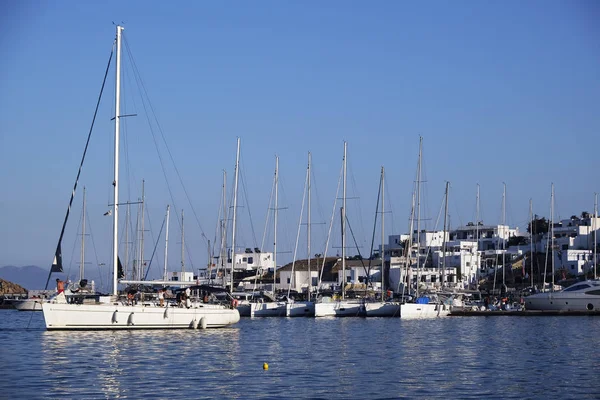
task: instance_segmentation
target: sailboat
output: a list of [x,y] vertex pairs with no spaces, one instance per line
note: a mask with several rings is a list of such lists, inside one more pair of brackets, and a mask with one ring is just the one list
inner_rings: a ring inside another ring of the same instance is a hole
[[[306,301],[297,301],[290,299],[289,294],[286,306],[286,317],[299,317],[303,316],[307,317],[311,317],[315,315],[315,305],[311,298],[312,277],[311,274],[311,154],[309,151],[308,156],[308,162],[306,184],[308,205],[307,218],[307,276],[308,281]],[[291,286],[291,280],[290,282],[290,288]]]
[[[250,317],[275,317],[286,316],[286,302],[282,301],[267,302],[259,301],[250,303]],[[276,155],[276,163],[274,179],[275,192],[274,221],[274,248],[273,259],[274,263],[273,278],[273,295],[275,295],[277,264],[277,236],[278,214],[278,192],[279,170],[279,157]]]
[[344,141],[343,174],[343,193],[342,200],[343,204],[341,210],[342,234],[342,254],[341,261],[342,265],[341,288],[342,288],[341,299],[336,300],[325,297],[319,302],[315,304],[315,317],[340,316],[362,316],[364,312],[364,305],[362,300],[346,299],[345,295],[346,277],[346,200],[346,187],[347,165],[347,143]]
[[[113,219],[112,250],[113,277],[112,282],[112,296],[98,296],[93,303],[76,304],[68,303],[64,293],[60,293],[49,302],[41,304],[47,330],[89,330],[106,329],[117,330],[140,329],[154,329],[209,328],[224,327],[238,322],[240,318],[238,311],[227,306],[214,304],[194,304],[188,308],[171,306],[167,303],[164,308],[155,303],[150,303],[129,305],[118,297],[118,283],[120,262],[118,257],[119,243],[118,239],[119,207],[119,148],[120,120],[123,116],[120,113],[121,48],[123,26],[116,26],[116,71],[115,94],[115,123],[113,201],[112,215]],[[60,246],[69,211],[64,222],[51,271],[62,271]],[[87,149],[87,145],[82,159],[69,206],[72,201]]]
[[440,303],[436,296],[419,296],[420,272],[421,265],[420,262],[420,244],[421,240],[420,219],[421,187],[422,161],[422,137],[420,137],[416,187],[417,217],[417,247],[416,251],[417,267],[416,298],[415,302],[409,303],[409,302],[401,304],[400,309],[400,317],[404,319],[423,319],[448,316],[450,312],[450,306]]
[[381,275],[381,301],[367,302],[365,304],[366,317],[400,317],[400,303],[398,302],[384,300],[385,290],[384,272],[385,260],[385,249],[384,245],[385,241],[384,230],[384,217],[385,213],[384,204],[384,195],[385,191],[384,187],[385,179],[385,173],[383,165],[381,168],[381,217]]

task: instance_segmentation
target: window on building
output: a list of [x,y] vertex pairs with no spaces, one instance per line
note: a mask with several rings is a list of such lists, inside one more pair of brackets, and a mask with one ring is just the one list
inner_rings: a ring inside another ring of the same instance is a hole
[[466,266],[469,267],[471,265],[470,262],[466,262]]
[[288,276],[287,281],[287,283],[290,284],[291,280]]
[[247,257],[243,257],[242,260],[242,262],[247,262]]
[[248,257],[248,262],[249,264],[253,264],[253,257]]

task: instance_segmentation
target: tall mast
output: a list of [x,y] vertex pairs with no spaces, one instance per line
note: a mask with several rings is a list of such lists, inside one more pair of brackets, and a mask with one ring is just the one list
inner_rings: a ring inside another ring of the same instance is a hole
[[384,204],[385,187],[384,186],[384,168],[382,165],[381,170],[381,230],[381,300],[384,301],[384,290],[385,292],[384,282],[385,250],[385,244],[384,217],[385,213]]
[[83,205],[82,218],[81,251],[80,278],[80,282],[84,277],[85,254],[85,240],[86,218],[86,189],[84,185],[83,190]]
[[231,269],[230,292],[233,293],[234,275],[235,253],[236,226],[237,206],[238,185],[239,171],[240,144],[240,139],[238,136],[237,141],[237,147],[236,158],[234,184],[233,214],[232,225],[232,240],[231,255],[232,253],[231,262]]
[[476,271],[477,283],[477,287],[479,284],[479,274],[481,267],[480,263],[479,244],[479,233],[480,211],[480,186],[481,185],[477,184],[476,205],[476,239],[475,237],[476,243],[476,251],[477,267]]
[[447,227],[448,205],[448,200],[449,182],[446,182],[445,195],[445,205],[444,220],[443,235],[442,258],[442,286],[446,286],[446,235]]
[[[220,262],[221,272],[225,278],[226,272],[227,248],[226,242],[227,242],[226,234],[227,214],[226,191],[226,187],[227,183],[226,181],[227,177],[225,169],[223,172],[222,195],[222,209],[221,232],[221,245]],[[211,276],[212,279],[212,273]]]
[[185,258],[184,253],[185,249],[185,245],[184,224],[184,212],[182,209],[181,216],[181,271],[182,275],[181,275],[180,279],[184,279],[185,265]]
[[342,300],[346,299],[345,298],[345,291],[346,277],[345,273],[346,261],[346,189],[347,167],[347,142],[344,142],[343,170],[343,194],[341,215],[342,221]]
[[533,262],[534,262],[533,239],[533,212],[532,199],[530,199],[529,213],[530,219],[530,257],[531,269],[530,267],[531,273],[531,286],[533,289],[534,281],[534,272],[533,268],[534,266]]
[[276,285],[277,256],[277,233],[278,211],[278,170],[279,158],[280,157],[276,156],[275,179],[275,197],[274,220],[274,254],[273,258],[274,264],[273,289],[273,293],[275,293]]
[[[207,243],[207,263],[208,261],[207,268],[209,280],[212,273],[212,267],[213,265],[212,260],[213,262],[213,257],[210,240],[208,240]],[[198,278],[199,280],[200,275],[200,271],[199,270]]]
[[405,255],[405,277],[402,279],[403,283],[403,295],[404,295],[406,288],[410,288],[411,283],[409,280],[409,268],[411,268],[410,263],[410,258],[412,250],[413,242],[414,220],[415,198],[415,192],[413,191],[411,198],[411,208],[409,224],[409,232],[408,243],[406,244],[404,253]]
[[163,280],[165,281],[167,280],[167,276],[168,254],[168,250],[169,228],[170,206],[171,205],[167,205],[166,212],[166,225],[165,242],[164,263],[163,276]]
[[551,260],[552,264],[552,287],[551,291],[554,291],[555,271],[554,248],[554,185],[552,182],[551,189],[551,242],[552,256]]
[[[126,278],[127,279],[129,271],[128,272],[129,250],[129,244],[130,246],[129,237],[129,231],[130,209],[130,203],[128,200],[127,205],[126,211],[125,232],[125,253],[123,269],[124,269],[123,273]],[[130,278],[135,279],[133,276]]]
[[[507,234],[505,230],[506,222],[505,208],[506,202],[506,185],[503,181],[503,189],[502,212],[502,224],[503,236]],[[505,262],[506,244],[506,240],[503,238],[502,244],[503,242],[502,263],[502,280],[503,286],[502,288],[504,291],[505,287]]]
[[136,221],[136,227],[135,225],[136,232],[135,239],[137,243],[135,247],[135,256],[132,265],[132,279],[137,281],[139,273],[138,272],[141,264],[140,259],[141,259],[140,254],[140,237],[141,215],[141,204],[140,197],[138,197],[136,202],[137,206]]
[[113,185],[114,189],[113,198],[113,281],[113,295],[116,296],[118,287],[118,213],[119,187],[119,145],[120,123],[120,89],[121,67],[121,37],[123,26],[116,26],[116,71],[115,94],[115,117],[114,164],[114,176]]
[[310,301],[311,295],[312,278],[311,275],[311,154],[309,151],[308,155],[307,180],[308,178],[307,191],[308,202],[307,223],[307,261],[308,277],[308,281],[307,300]]
[[417,271],[416,294],[417,299],[419,294],[420,272],[420,235],[421,231],[420,226],[421,219],[420,218],[420,203],[421,191],[420,187],[421,181],[422,145],[423,138],[420,135],[419,140],[419,154],[418,158],[417,179]]
[[141,280],[144,274],[144,224],[145,220],[144,216],[145,212],[145,180],[142,180],[142,186],[141,209],[141,220],[140,243],[140,250],[139,265],[137,273],[138,275],[135,279]]
[[594,279],[597,279],[597,270],[596,266],[597,260],[597,228],[596,224],[597,218],[597,193],[595,193],[594,210],[594,221],[593,225],[594,237],[593,261],[594,277]]

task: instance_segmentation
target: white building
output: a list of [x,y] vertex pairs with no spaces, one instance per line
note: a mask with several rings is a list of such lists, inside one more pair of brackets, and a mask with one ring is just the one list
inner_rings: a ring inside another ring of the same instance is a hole
[[471,240],[475,241],[479,237],[479,251],[496,250],[506,248],[506,243],[512,236],[521,236],[518,227],[514,228],[511,228],[507,225],[478,225],[471,224],[466,226],[460,227],[453,231],[451,236],[453,240]]
[[[564,219],[554,224],[553,228],[554,234],[554,271],[563,270],[567,273],[574,275],[584,274],[592,268],[594,263],[593,258],[594,240],[599,240],[595,235],[599,236],[600,224],[600,218],[586,216],[585,218],[573,217],[569,219]],[[548,239],[549,233],[541,235],[539,243],[536,244],[536,250],[550,253],[552,249],[550,241]],[[597,243],[598,251],[600,247]]]
[[[252,249],[247,247],[243,252],[239,252],[235,254],[234,270],[237,271],[264,270],[273,270],[274,266],[273,256],[273,252],[261,252],[258,248]],[[231,253],[228,259],[227,270],[231,270]]]
[[294,263],[289,263],[277,269],[277,280],[276,289],[281,290],[285,290],[291,287],[291,290],[304,293],[308,291],[309,282],[311,286],[311,291],[316,291],[319,284],[319,278],[321,274],[321,269],[323,268],[321,288],[329,289],[333,285],[338,286],[339,282],[336,275],[332,271],[339,259],[336,257],[327,257],[324,262],[323,258],[317,258],[311,259],[310,272],[310,279],[309,277],[307,260],[298,260]]

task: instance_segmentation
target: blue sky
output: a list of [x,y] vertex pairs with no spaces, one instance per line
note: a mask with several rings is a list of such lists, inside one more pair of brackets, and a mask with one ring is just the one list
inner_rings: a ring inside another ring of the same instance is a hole
[[[125,36],[199,221],[199,225],[181,189],[173,189],[177,208],[186,210],[186,240],[191,261],[196,268],[206,263],[206,249],[200,233],[214,239],[223,168],[233,177],[236,136],[242,138],[242,169],[249,199],[241,199],[239,243],[253,248],[249,211],[260,246],[267,211],[276,153],[280,158],[281,193],[278,249],[292,251],[297,227],[308,151],[312,151],[315,183],[313,223],[329,221],[341,163],[343,140],[348,141],[349,195],[348,214],[363,253],[368,253],[381,164],[386,168],[388,191],[386,195],[386,234],[406,232],[420,134],[424,139],[427,215],[434,221],[440,209],[445,180],[451,181],[450,215],[453,227],[474,220],[476,183],[481,184],[481,206],[484,223],[500,222],[502,181],[507,183],[507,222],[525,227],[531,197],[535,213],[549,216],[551,181],[556,185],[556,218],[593,210],[593,196],[600,188],[595,170],[600,116],[600,7],[595,1],[417,2],[384,1],[144,2],[53,2],[5,1],[0,4],[0,169],[0,265],[50,265],[114,36],[113,22],[125,22]],[[140,115],[127,120],[128,160],[122,166],[121,182],[129,181],[129,189],[123,189],[121,201],[136,200],[144,177],[152,235],[158,236],[166,205],[170,202],[141,104],[132,93],[135,88],[131,73],[124,81],[125,110]],[[110,220],[102,215],[108,208],[112,178],[111,129],[113,77],[111,73],[81,183],[88,188],[88,213],[99,263],[110,259]],[[81,210],[79,190],[63,248],[66,263],[79,257],[76,238]],[[171,238],[170,264],[179,269],[178,239]],[[326,225],[315,225],[314,253],[319,252]],[[333,246],[339,246],[338,223],[334,227]],[[179,235],[177,226],[172,220],[171,235]],[[131,72],[129,60],[124,55],[125,70]],[[282,252],[281,261],[290,260],[291,254]],[[146,243],[149,257],[153,243]]]

